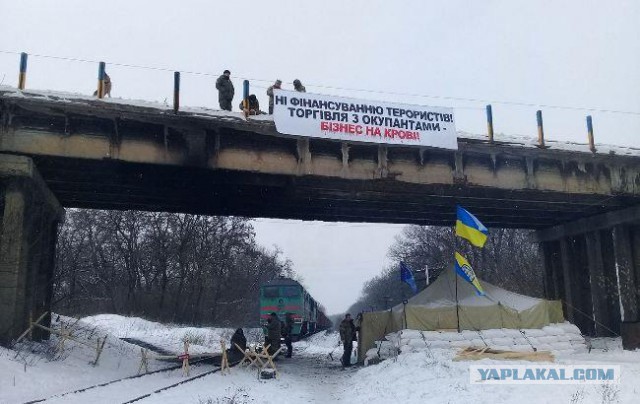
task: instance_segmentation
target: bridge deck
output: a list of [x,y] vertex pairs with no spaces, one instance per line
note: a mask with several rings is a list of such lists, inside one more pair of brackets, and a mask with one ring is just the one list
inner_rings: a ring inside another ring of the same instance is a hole
[[33,158],[43,178],[64,207],[152,210],[203,214],[333,221],[407,223],[426,225],[453,225],[455,204],[460,203],[481,217],[486,225],[500,227],[542,228],[638,204],[640,200],[640,157],[608,154],[595,154],[557,148],[543,149],[503,143],[490,144],[479,139],[458,138],[459,151],[401,146],[384,146],[280,135],[269,118],[244,120],[239,114],[214,111],[194,110],[174,114],[168,108],[98,100],[87,97],[36,93],[21,93],[4,87],[0,89],[0,152],[25,155]]

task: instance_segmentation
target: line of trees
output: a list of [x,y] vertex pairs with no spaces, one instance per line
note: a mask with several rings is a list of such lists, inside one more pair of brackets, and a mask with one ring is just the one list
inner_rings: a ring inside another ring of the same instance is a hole
[[512,291],[535,297],[543,297],[543,275],[542,260],[537,245],[529,239],[530,230],[514,229],[492,229],[484,248],[480,249],[472,247],[466,242],[455,236],[453,228],[445,227],[406,226],[389,251],[389,256],[394,263],[385,269],[377,276],[365,283],[359,300],[348,309],[352,314],[362,311],[383,310],[399,303],[413,295],[409,286],[400,281],[399,262],[403,261],[414,270],[428,269],[430,282],[435,280],[439,274],[446,270],[453,270],[455,248],[465,255],[474,268],[477,276],[483,280]]
[[279,250],[269,251],[256,244],[254,229],[248,219],[232,217],[213,217],[181,214],[126,211],[68,210],[64,225],[59,228],[54,286],[54,309],[63,314],[82,315],[106,312],[142,316],[146,318],[188,324],[206,324],[226,326],[241,326],[258,324],[259,288],[262,283],[280,276],[295,276],[290,261],[283,258]]

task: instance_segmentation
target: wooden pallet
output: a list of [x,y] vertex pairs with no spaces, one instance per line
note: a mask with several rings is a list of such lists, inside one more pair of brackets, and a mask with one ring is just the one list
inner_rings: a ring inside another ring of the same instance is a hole
[[468,347],[459,352],[457,356],[452,360],[456,361],[477,360],[485,359],[506,360],[522,360],[538,362],[554,362],[555,359],[552,353],[548,351],[526,352],[522,352],[499,350],[486,347]]

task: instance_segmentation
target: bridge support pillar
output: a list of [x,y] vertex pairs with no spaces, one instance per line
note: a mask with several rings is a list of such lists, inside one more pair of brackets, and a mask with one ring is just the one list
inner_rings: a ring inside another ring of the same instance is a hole
[[575,324],[581,329],[583,333],[593,335],[592,306],[589,279],[586,258],[586,241],[584,236],[571,236],[560,239],[560,249],[563,272],[564,298],[564,302],[565,312],[569,321]]
[[[57,225],[63,218],[63,210],[38,173],[32,160],[26,157],[0,154],[0,339],[1,343],[7,344],[27,328],[30,316],[37,317],[46,311],[50,311],[52,292]],[[46,333],[34,330],[34,339],[49,338]],[[45,324],[51,319],[47,318]]]
[[601,232],[597,231],[593,231],[586,234],[587,258],[591,300],[593,305],[593,312],[595,336],[613,336],[610,330],[614,327],[611,307],[610,303],[606,297],[611,289],[611,271],[608,272],[609,277],[605,276],[605,260],[603,252]]
[[599,298],[605,306],[608,317],[604,318],[609,321],[602,322],[601,328],[606,327],[608,332],[601,336],[614,336],[620,334],[620,328],[621,316],[619,295],[618,280],[616,265],[616,259],[614,253],[614,245],[613,232],[609,229],[599,231],[602,249],[604,286],[605,294]]
[[546,299],[555,300],[559,299],[563,296],[562,271],[562,265],[560,253],[560,244],[556,241],[548,241],[540,244],[541,250],[541,254],[545,261],[544,264],[545,271],[543,279],[544,293]]
[[615,336],[620,334],[622,328],[626,330],[623,336],[623,345],[627,347],[640,346],[640,224],[640,218],[630,210],[610,213],[579,220],[575,222],[542,230],[536,233],[536,240],[541,243],[545,266],[545,293],[547,298],[558,298],[562,300],[566,318],[577,325],[584,334],[599,336]]
[[626,225],[618,225],[613,228],[614,247],[614,251],[617,268],[618,278],[620,290],[620,299],[622,314],[622,320],[626,322],[638,322],[638,312],[637,287],[635,277],[635,270],[633,265],[632,240],[630,227]]

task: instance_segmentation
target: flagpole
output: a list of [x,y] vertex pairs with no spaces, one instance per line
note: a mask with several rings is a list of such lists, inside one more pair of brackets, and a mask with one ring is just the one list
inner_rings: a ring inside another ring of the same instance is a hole
[[[459,311],[458,290],[458,278],[459,276],[455,268],[455,263],[454,265],[455,289],[456,312],[457,328],[458,333],[460,333],[460,324]],[[458,244],[456,235],[454,235],[454,261],[455,259],[455,253],[457,250],[457,244]]]
[[[458,292],[458,274],[454,272],[455,280],[456,278],[455,285],[455,289],[456,309],[457,329],[458,333],[460,333],[460,326],[459,311]],[[455,267],[454,270],[455,272]]]

